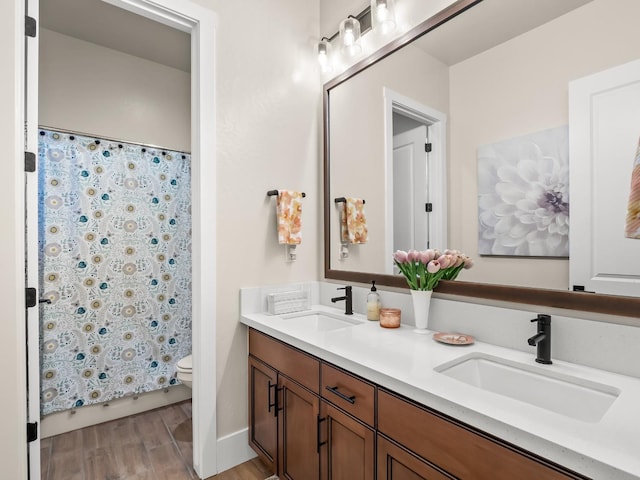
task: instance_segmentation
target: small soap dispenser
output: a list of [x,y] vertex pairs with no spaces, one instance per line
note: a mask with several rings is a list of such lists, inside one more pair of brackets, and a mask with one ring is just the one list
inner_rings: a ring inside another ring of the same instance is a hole
[[372,281],[372,285],[370,293],[367,296],[367,319],[373,321],[378,321],[380,317],[380,297],[375,286],[375,281]]

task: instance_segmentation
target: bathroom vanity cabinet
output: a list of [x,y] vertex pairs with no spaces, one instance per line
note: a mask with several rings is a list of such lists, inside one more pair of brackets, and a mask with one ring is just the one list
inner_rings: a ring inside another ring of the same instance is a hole
[[252,329],[249,336],[249,443],[267,465],[282,478],[301,480],[344,478],[356,480],[373,479],[375,467],[375,434],[373,426],[374,416],[375,386],[336,368]]
[[250,355],[248,363],[249,369],[249,442],[252,447],[270,469],[275,472],[277,465],[277,419],[277,413],[275,409],[275,399],[278,377],[276,371]]
[[321,480],[328,480],[332,478],[362,480],[374,478],[375,464],[375,433],[374,429],[375,415],[375,397],[376,389],[374,385],[322,361],[321,368],[321,394],[323,398],[321,403],[320,430]]
[[288,478],[294,480],[319,479],[318,428],[318,421],[320,410],[319,384],[320,366],[319,360],[251,329],[249,343],[250,347],[249,368],[249,443],[267,465],[282,478]]
[[346,478],[353,480],[441,480],[450,479],[473,480],[551,480],[588,479],[582,476],[401,396],[251,328],[249,332],[249,441],[251,446],[279,477],[295,480]]

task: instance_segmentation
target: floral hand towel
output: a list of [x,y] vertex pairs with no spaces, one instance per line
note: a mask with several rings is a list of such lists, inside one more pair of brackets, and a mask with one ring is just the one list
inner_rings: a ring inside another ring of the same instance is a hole
[[284,190],[280,190],[277,199],[277,214],[278,240],[280,244],[296,245],[301,244],[302,238],[301,228],[302,226],[301,220],[302,212],[302,200],[303,196],[302,192]]
[[632,172],[631,187],[626,220],[626,238],[640,239],[640,143],[639,143]]
[[342,243],[361,244],[367,243],[368,239],[368,231],[366,223],[366,219],[364,209],[364,200],[357,198],[346,198],[346,202],[342,203],[343,207],[341,214],[341,237]]

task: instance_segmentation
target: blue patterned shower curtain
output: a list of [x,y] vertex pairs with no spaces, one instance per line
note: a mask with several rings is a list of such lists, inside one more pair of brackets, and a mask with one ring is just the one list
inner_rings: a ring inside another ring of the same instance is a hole
[[175,377],[176,363],[191,352],[191,233],[190,156],[184,153],[41,129],[39,138],[40,292],[51,304],[41,304],[41,403],[43,416],[50,413],[159,389],[178,383]]

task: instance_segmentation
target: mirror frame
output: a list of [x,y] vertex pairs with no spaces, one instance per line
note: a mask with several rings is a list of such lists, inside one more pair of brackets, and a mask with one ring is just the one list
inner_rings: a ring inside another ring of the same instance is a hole
[[[323,135],[324,231],[324,277],[329,279],[368,284],[373,280],[379,285],[408,289],[405,279],[399,275],[390,275],[331,269],[330,215],[332,206],[330,197],[329,118],[329,96],[330,90],[373,65],[409,43],[484,0],[458,0],[353,66],[323,85]],[[504,285],[458,281],[441,281],[434,292],[443,294],[565,309],[629,317],[640,318],[640,298],[582,292],[575,292],[525,287],[516,287]]]

